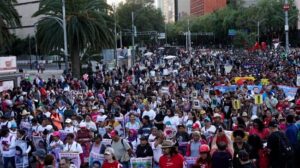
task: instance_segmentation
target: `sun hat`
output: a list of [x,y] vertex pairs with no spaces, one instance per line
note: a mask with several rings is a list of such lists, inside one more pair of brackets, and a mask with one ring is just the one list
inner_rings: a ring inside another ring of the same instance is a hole
[[168,140],[164,140],[162,144],[161,148],[170,148],[174,146],[174,143],[172,141]]

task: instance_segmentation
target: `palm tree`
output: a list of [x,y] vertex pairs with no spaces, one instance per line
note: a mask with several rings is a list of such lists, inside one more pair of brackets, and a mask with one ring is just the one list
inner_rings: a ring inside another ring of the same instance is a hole
[[[72,68],[72,73],[74,77],[79,78],[80,76],[80,54],[90,48],[99,50],[106,47],[110,47],[113,43],[112,29],[109,28],[113,26],[113,20],[110,15],[112,8],[103,1],[105,0],[66,0],[66,20],[67,26],[68,48],[70,53]],[[41,0],[39,10],[32,16],[43,16],[41,20],[37,24],[37,37],[40,49],[45,52],[60,50],[63,46],[63,32],[61,20],[62,18],[62,0]]]
[[4,45],[11,41],[13,39],[10,33],[9,32],[9,28],[16,27],[21,25],[19,18],[19,16],[16,10],[13,5],[16,1],[17,0],[1,0],[0,3],[0,46]]

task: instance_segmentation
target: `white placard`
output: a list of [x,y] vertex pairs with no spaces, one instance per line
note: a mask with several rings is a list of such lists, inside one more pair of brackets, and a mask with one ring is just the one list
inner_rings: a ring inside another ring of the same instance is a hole
[[17,71],[16,58],[16,56],[9,56],[5,57],[0,57],[0,73],[4,73],[15,72]]
[[12,90],[14,87],[14,82],[12,81],[0,81],[0,92],[2,92],[8,90]]

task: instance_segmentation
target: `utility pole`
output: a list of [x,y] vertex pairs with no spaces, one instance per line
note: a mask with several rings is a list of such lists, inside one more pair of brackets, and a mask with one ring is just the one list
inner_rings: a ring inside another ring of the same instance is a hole
[[288,11],[290,7],[288,1],[289,0],[285,0],[285,3],[283,9],[284,7],[285,15],[285,27],[284,25],[285,31],[285,38],[286,36],[285,41],[285,46],[286,54],[290,53],[289,52],[289,26],[288,15]]
[[67,37],[66,22],[66,15],[65,4],[65,0],[62,0],[62,6],[63,20],[62,18],[63,22],[63,26],[64,40],[64,53],[65,57],[64,55],[65,63],[66,73],[68,73],[68,54],[67,41]]
[[114,11],[114,38],[115,42],[114,53],[114,57],[116,61],[116,66],[115,64],[116,68],[118,66],[118,62],[117,49],[117,22],[116,13],[116,9],[115,5],[113,5]]
[[132,66],[134,66],[135,58],[135,35],[136,33],[134,23],[134,12],[132,12],[132,46],[131,57],[132,61],[131,59],[132,63]]
[[122,30],[120,30],[120,48],[123,48],[122,39]]

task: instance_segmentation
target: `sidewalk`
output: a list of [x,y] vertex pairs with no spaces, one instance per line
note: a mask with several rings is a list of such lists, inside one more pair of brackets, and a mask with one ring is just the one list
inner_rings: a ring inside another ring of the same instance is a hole
[[26,74],[29,74],[30,76],[34,76],[38,75],[45,80],[49,79],[47,78],[52,78],[52,74],[53,76],[54,74],[57,79],[63,72],[63,70],[57,70],[53,69],[51,70],[45,70],[42,74],[41,72],[39,73],[38,74],[37,70],[24,70],[25,75]]

